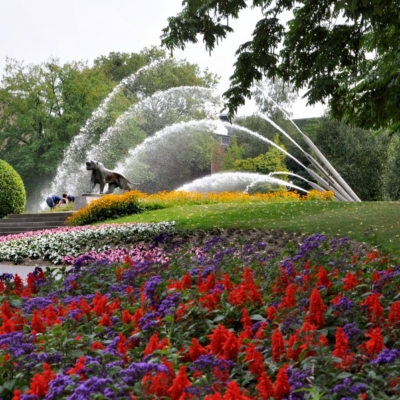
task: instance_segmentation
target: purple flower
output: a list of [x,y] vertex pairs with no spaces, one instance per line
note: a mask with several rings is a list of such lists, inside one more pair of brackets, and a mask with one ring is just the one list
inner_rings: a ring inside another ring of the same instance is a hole
[[159,305],[158,311],[160,314],[162,318],[167,315],[173,315],[174,311],[173,311],[177,306],[180,299],[180,293],[176,293],[170,296],[169,296],[161,302],[160,307]]
[[168,373],[169,371],[167,366],[153,363],[148,363],[142,362],[134,363],[130,364],[128,368],[120,372],[123,380],[127,385],[132,386],[143,377],[146,373],[151,372],[161,372]]
[[393,350],[387,349],[383,349],[376,358],[372,361],[371,360],[371,364],[377,364],[381,365],[393,363],[396,359],[400,358],[400,350],[398,349],[391,349]]
[[139,325],[143,330],[147,330],[158,324],[157,318],[161,315],[157,312],[151,312],[153,313],[148,313],[143,316],[139,321]]
[[91,377],[85,381],[81,382],[80,383],[71,396],[68,397],[68,400],[84,400],[89,399],[92,395],[99,394],[104,394],[104,390],[113,383],[112,379],[106,378]]
[[66,387],[74,384],[73,380],[68,376],[62,374],[58,374],[55,379],[52,380],[49,384],[49,389],[47,394],[45,398],[47,400],[56,400],[60,398],[64,391]]
[[159,276],[157,275],[152,277],[147,281],[145,285],[145,289],[146,299],[150,300],[151,304],[154,305],[155,301],[154,297],[158,284],[162,282],[164,280]]

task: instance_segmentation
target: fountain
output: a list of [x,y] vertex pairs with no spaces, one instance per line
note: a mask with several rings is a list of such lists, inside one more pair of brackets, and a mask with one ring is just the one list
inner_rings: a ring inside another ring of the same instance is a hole
[[[220,96],[211,89],[199,87],[178,87],[158,92],[146,97],[140,89],[140,76],[150,69],[171,61],[163,59],[146,66],[121,82],[110,94],[92,115],[73,140],[64,155],[64,159],[50,187],[41,192],[44,199],[49,193],[67,192],[79,194],[87,190],[89,177],[85,168],[85,161],[92,159],[101,161],[109,168],[125,174],[132,182],[140,182],[139,189],[150,193],[161,190],[172,190],[190,181],[199,185],[199,178],[203,179],[201,185],[215,186],[213,182],[230,179],[237,182],[246,180],[248,186],[258,181],[273,182],[293,187],[301,191],[305,190],[272,176],[282,174],[275,171],[268,176],[259,174],[247,175],[243,173],[217,174],[208,179],[203,176],[209,173],[213,140],[214,135],[229,131],[229,135],[241,132],[276,148],[297,163],[318,182],[313,182],[292,173],[317,190],[333,190],[336,200],[345,201],[361,201],[306,135],[298,129],[306,142],[318,157],[320,162],[304,150],[282,129],[264,114],[257,114],[266,120],[300,149],[316,170],[309,168],[280,146],[263,136],[244,127],[219,120],[219,112],[222,102]],[[113,103],[122,93],[128,92],[140,99],[137,103],[128,108],[112,126],[101,128],[109,118]],[[288,115],[274,102],[289,120]],[[289,176],[291,172],[282,172]]]
[[211,192],[219,192],[224,191],[235,192],[239,191],[247,193],[252,186],[261,183],[270,183],[292,188],[307,194],[308,191],[291,183],[271,176],[258,173],[242,172],[223,172],[201,178],[193,181],[193,182],[180,186],[176,191],[200,192],[204,193]]

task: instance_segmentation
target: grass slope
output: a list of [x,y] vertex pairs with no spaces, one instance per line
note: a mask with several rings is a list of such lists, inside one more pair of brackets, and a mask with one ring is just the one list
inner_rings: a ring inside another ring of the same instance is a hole
[[192,230],[196,229],[227,228],[250,228],[281,229],[293,232],[312,233],[322,233],[332,236],[348,236],[354,240],[367,242],[371,245],[379,247],[382,251],[400,255],[400,202],[368,202],[354,203],[315,201],[302,202],[274,203],[232,203],[184,206],[178,206],[129,216],[106,222],[147,222],[176,221],[177,227]]

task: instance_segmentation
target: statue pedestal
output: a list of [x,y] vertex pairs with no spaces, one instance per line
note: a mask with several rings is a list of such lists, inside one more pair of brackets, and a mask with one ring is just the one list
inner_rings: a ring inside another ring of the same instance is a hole
[[84,193],[80,196],[76,196],[74,204],[74,209],[72,210],[76,211],[84,207],[91,202],[91,201],[96,200],[103,196],[103,194]]

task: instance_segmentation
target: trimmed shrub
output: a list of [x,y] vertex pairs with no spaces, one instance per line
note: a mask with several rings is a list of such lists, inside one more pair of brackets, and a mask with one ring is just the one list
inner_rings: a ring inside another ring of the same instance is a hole
[[2,218],[9,214],[20,214],[24,212],[26,203],[26,193],[24,184],[19,174],[15,171],[13,167],[4,160],[0,160],[0,218]]

